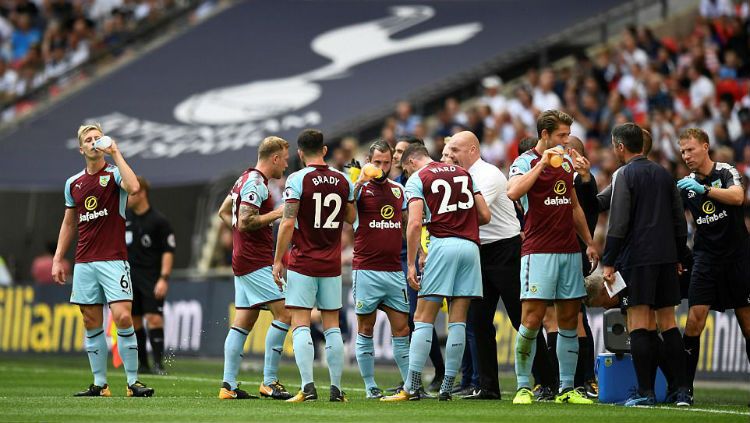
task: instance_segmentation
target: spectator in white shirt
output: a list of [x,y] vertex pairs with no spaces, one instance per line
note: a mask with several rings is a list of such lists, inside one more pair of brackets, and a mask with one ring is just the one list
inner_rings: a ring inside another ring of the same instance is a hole
[[502,79],[495,75],[494,75],[483,78],[481,84],[484,89],[484,93],[479,102],[490,107],[492,109],[492,113],[496,116],[505,111],[507,104],[506,97],[499,93],[502,86]]
[[694,110],[700,108],[705,104],[712,106],[714,101],[715,89],[713,82],[699,70],[697,66],[694,64],[688,68],[688,77],[691,82],[689,90],[690,98],[690,108]]
[[556,109],[561,109],[561,101],[558,95],[553,90],[555,80],[554,74],[551,69],[546,69],[540,74],[539,85],[534,91],[533,105],[538,111],[542,111]]

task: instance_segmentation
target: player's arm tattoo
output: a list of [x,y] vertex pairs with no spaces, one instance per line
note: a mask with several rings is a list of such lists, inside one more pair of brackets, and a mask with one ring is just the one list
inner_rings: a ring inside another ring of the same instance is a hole
[[298,213],[299,207],[299,202],[286,202],[284,206],[283,217],[284,219],[288,218],[292,219],[296,218]]
[[239,222],[238,226],[241,231],[253,231],[259,229],[262,225],[259,218],[259,210],[256,208],[245,204],[241,204],[239,212]]

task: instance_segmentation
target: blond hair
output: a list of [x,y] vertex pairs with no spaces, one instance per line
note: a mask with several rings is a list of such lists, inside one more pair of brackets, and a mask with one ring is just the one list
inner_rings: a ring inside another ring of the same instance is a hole
[[97,130],[104,135],[103,131],[99,123],[94,123],[92,124],[87,124],[81,125],[78,129],[77,134],[78,140],[80,145],[83,141],[84,136],[89,132],[93,130]]
[[289,148],[289,143],[285,140],[279,137],[275,136],[269,136],[264,139],[260,144],[258,150],[258,159],[263,160],[268,158],[275,154]]
[[682,131],[679,135],[679,140],[694,139],[703,144],[709,144],[709,138],[707,133],[699,128],[695,127],[693,128],[688,128]]

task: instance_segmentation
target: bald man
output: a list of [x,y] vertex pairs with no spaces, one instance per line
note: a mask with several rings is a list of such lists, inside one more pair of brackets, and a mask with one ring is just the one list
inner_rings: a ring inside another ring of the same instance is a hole
[[498,375],[496,332],[493,322],[498,300],[502,299],[509,317],[516,328],[520,323],[520,255],[521,249],[520,226],[513,203],[507,196],[507,178],[498,168],[481,159],[479,141],[472,132],[466,131],[454,135],[448,145],[451,160],[468,171],[482,194],[491,212],[490,223],[479,227],[480,243],[480,258],[484,298],[472,301],[469,312],[469,319],[473,326],[478,357],[479,385],[471,395],[464,396],[464,399],[500,399],[500,391]]

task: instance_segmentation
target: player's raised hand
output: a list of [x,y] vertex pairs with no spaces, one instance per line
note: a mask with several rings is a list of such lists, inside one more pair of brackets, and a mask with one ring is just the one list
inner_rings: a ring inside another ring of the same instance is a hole
[[415,265],[412,264],[408,266],[407,275],[407,280],[409,284],[414,290],[418,291],[421,287],[419,279],[418,279]]
[[550,148],[544,151],[544,152],[540,161],[542,163],[546,166],[550,166],[551,164],[552,157],[559,156],[563,154],[562,150],[556,147],[557,148]]
[[65,269],[63,265],[62,261],[57,260],[53,260],[53,264],[51,273],[54,281],[60,285],[64,285],[66,281]]
[[570,149],[571,156],[573,159],[574,168],[577,173],[584,175],[588,175],[590,171],[591,166],[590,162],[575,149]]
[[285,271],[284,266],[281,262],[275,262],[272,269],[272,273],[274,278],[274,281],[277,285],[282,292],[283,290],[284,281],[283,279],[283,275]]

